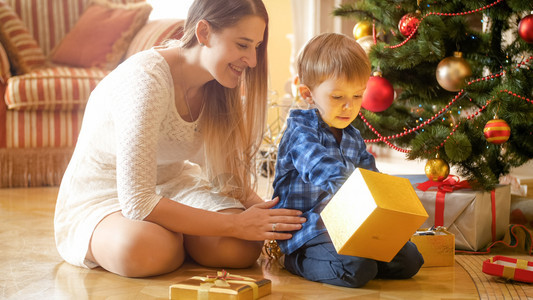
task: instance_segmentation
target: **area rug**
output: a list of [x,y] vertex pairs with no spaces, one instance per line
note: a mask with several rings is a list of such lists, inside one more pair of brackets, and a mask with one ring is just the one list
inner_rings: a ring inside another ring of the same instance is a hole
[[[456,254],[455,258],[459,265],[466,270],[474,282],[478,292],[479,298],[483,300],[486,299],[533,299],[533,284],[524,283],[516,281],[509,281],[497,276],[488,275],[482,272],[482,266],[484,261],[494,256],[493,254],[486,255]],[[525,255],[509,254],[510,257],[528,260],[532,260],[532,256]]]
[[512,224],[501,241],[494,242],[484,250],[478,252],[456,251],[455,259],[469,274],[476,286],[480,299],[533,299],[533,284],[507,280],[501,277],[489,275],[482,272],[483,262],[496,255],[501,255],[533,262],[533,235],[531,230],[522,225]]

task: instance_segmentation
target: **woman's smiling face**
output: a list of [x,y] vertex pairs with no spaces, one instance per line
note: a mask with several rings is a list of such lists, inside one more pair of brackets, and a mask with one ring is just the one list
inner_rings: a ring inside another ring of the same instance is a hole
[[211,31],[211,36],[208,47],[210,49],[204,57],[206,67],[213,77],[222,85],[228,88],[234,88],[238,85],[241,76],[246,68],[254,68],[257,63],[257,48],[262,43],[266,25],[265,21],[261,18],[257,16],[250,16],[244,18],[231,27],[226,28],[218,32]]

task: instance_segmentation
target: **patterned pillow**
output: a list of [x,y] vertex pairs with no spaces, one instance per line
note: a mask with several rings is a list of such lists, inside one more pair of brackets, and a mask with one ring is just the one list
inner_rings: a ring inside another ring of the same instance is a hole
[[19,74],[23,74],[28,72],[35,68],[42,67],[46,64],[46,57],[34,38],[29,32],[24,24],[19,17],[8,4],[1,0],[0,1],[0,41],[5,49],[16,73]]
[[[9,61],[7,55],[4,48],[0,44],[0,87],[7,84],[7,81],[9,77],[11,77]],[[0,91],[0,95],[2,95],[1,90]]]
[[75,67],[97,67],[111,69],[116,67],[126,52],[134,36],[146,23],[152,8],[148,3],[120,4],[116,4],[99,0],[100,1],[93,0],[82,14],[72,30],[68,33],[56,48],[51,52],[51,61],[55,63]]

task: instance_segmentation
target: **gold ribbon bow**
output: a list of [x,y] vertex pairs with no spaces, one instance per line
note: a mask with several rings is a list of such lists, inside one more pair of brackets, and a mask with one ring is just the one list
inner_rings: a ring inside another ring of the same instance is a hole
[[208,275],[204,277],[200,276],[195,276],[190,279],[200,280],[204,282],[200,286],[197,297],[198,300],[205,300],[209,299],[209,291],[213,286],[220,287],[230,287],[230,283],[240,284],[244,284],[250,286],[253,292],[253,299],[259,299],[259,293],[258,286],[253,278],[232,274],[224,270],[217,272],[217,276],[212,276]]
[[502,277],[506,278],[507,279],[515,279],[515,273],[516,269],[527,269],[528,265],[528,261],[526,260],[521,259],[517,259],[516,263],[516,267],[514,267],[504,266],[503,271]]

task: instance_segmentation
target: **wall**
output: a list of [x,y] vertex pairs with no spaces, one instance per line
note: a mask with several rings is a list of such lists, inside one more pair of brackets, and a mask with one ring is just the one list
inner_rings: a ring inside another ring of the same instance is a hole
[[348,0],[263,0],[269,14],[270,20],[269,35],[269,83],[271,108],[269,109],[268,124],[269,130],[268,134],[272,135],[274,140],[283,125],[283,121],[290,105],[294,103],[291,94],[291,83],[296,73],[294,61],[301,47],[312,37],[323,32],[342,32],[350,35],[355,21],[332,16],[332,12],[335,7]]
[[287,36],[293,32],[293,28],[291,8],[291,1],[283,0],[264,0],[264,3],[269,13],[269,44],[268,48],[270,77],[270,87],[272,91],[281,97],[285,92],[285,84],[289,81],[291,76],[289,68],[292,44]]

